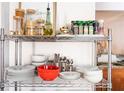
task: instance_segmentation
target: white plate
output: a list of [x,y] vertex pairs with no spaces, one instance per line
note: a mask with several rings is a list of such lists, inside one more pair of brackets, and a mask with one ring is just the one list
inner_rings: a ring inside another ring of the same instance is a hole
[[63,79],[70,80],[75,80],[80,78],[80,73],[76,72],[61,72],[59,77]]

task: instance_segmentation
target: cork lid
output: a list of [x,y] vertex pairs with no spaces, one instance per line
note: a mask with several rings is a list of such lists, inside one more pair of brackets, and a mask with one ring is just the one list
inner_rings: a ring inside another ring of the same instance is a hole
[[37,12],[33,9],[27,9],[26,12],[28,14],[35,14]]
[[20,12],[25,12],[25,10],[24,9],[20,9],[19,8],[15,9],[16,13],[17,11]]

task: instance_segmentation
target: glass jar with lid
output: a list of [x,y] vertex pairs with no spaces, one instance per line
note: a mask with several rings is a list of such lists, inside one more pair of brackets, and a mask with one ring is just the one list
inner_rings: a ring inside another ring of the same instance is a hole
[[25,30],[25,34],[28,35],[36,35],[35,26],[35,24],[33,18],[35,15],[36,11],[33,9],[27,9],[26,12],[26,22],[25,26],[26,24]]
[[15,33],[13,34],[18,35],[23,35],[24,33],[23,26],[22,28],[22,23],[23,17],[17,16],[13,16],[14,22],[13,23],[13,27],[15,31]]
[[43,13],[44,12],[42,12],[38,10],[37,9],[36,14],[34,19],[35,27],[37,35],[43,35],[45,26],[45,21],[43,17],[42,18]]

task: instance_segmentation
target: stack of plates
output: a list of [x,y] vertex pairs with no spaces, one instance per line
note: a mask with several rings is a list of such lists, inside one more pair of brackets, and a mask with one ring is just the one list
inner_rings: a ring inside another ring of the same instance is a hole
[[35,66],[31,65],[26,65],[24,66],[12,66],[7,68],[6,71],[7,79],[10,79],[14,81],[20,81],[24,80],[29,79],[35,76],[34,70],[35,72]]
[[44,55],[35,55],[33,56],[32,57],[32,65],[36,66],[40,66],[41,65],[46,64],[47,60],[48,62],[48,57]]

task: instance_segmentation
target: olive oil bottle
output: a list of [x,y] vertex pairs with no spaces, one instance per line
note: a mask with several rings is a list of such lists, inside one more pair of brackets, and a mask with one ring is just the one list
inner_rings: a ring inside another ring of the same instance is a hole
[[44,31],[44,35],[52,35],[53,33],[52,25],[51,20],[50,11],[49,2],[48,5],[47,10],[46,21]]

